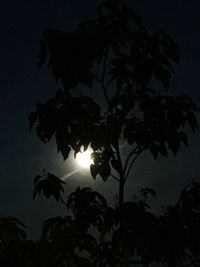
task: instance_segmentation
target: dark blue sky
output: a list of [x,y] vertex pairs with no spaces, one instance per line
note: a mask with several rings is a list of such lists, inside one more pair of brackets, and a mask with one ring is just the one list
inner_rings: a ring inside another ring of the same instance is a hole
[[[85,1],[75,0],[47,1],[3,0],[0,4],[0,23],[1,31],[0,54],[0,123],[1,127],[0,138],[0,160],[1,164],[0,173],[1,184],[0,189],[0,212],[5,215],[17,216],[28,225],[32,233],[36,233],[43,219],[63,212],[62,206],[50,200],[39,198],[33,201],[32,196],[33,184],[32,180],[35,175],[41,172],[43,168],[62,176],[76,168],[73,164],[63,163],[61,156],[56,154],[55,146],[53,142],[48,146],[41,143],[36,137],[34,132],[30,135],[28,131],[28,113],[33,110],[37,99],[45,100],[48,96],[53,95],[57,87],[51,76],[46,72],[45,68],[38,72],[36,66],[37,55],[41,33],[45,28],[55,27],[61,29],[71,29],[82,19],[86,16],[93,16],[96,8],[100,0],[91,0]],[[146,25],[151,29],[161,28],[166,30],[179,45],[181,53],[181,64],[177,71],[177,75],[171,85],[179,91],[183,90],[192,96],[197,104],[200,104],[200,95],[199,91],[200,81],[200,18],[199,14],[200,4],[195,0],[175,0],[151,1],[142,0],[138,1],[130,1],[141,16]],[[135,167],[134,179],[129,181],[127,193],[129,198],[143,186],[152,186],[158,190],[159,202],[165,204],[174,200],[182,187],[192,179],[200,177],[199,153],[200,149],[199,131],[194,135],[190,134],[190,149],[183,148],[176,159],[170,154],[168,160],[161,158],[154,162],[151,156],[144,154]],[[95,183],[88,176],[74,175],[66,185],[70,192],[75,186],[87,184],[96,188],[108,195],[114,194],[117,187],[112,180],[105,184],[99,180]]]

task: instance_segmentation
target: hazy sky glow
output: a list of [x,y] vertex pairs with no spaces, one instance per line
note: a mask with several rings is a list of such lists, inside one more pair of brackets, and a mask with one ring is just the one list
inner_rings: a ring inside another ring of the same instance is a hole
[[[32,201],[33,181],[34,176],[41,173],[43,168],[57,175],[66,179],[66,189],[68,193],[78,186],[91,185],[104,194],[111,197],[116,193],[117,183],[111,179],[106,184],[97,177],[96,182],[89,175],[88,169],[80,168],[72,154],[67,162],[63,162],[61,155],[56,153],[55,143],[51,141],[50,145],[43,144],[38,140],[34,131],[30,134],[28,130],[28,114],[33,111],[38,98],[41,102],[54,95],[58,87],[50,74],[44,66],[38,73],[36,65],[41,32],[48,28],[71,29],[84,17],[93,16],[96,8],[101,0],[48,1],[2,0],[0,6],[1,43],[0,56],[0,112],[1,132],[0,136],[1,152],[1,165],[0,176],[1,180],[0,197],[0,212],[6,215],[18,216],[30,229],[30,234],[35,234],[40,227],[43,219],[54,215],[63,214],[63,207],[52,200],[47,200],[42,197]],[[166,29],[167,33],[179,44],[181,55],[181,64],[177,69],[177,74],[172,84],[178,91],[184,91],[192,96],[197,104],[200,105],[200,96],[199,92],[200,80],[200,18],[199,14],[200,2],[195,0],[188,1],[184,0],[146,1],[147,0],[135,1],[128,1],[133,5],[150,29]],[[158,191],[158,201],[163,204],[174,200],[181,188],[192,179],[200,177],[200,171],[199,156],[200,144],[199,131],[194,135],[189,135],[190,145],[189,149],[183,148],[176,159],[170,154],[168,159],[161,158],[155,161],[148,154],[144,154],[136,163],[126,189],[127,197],[132,197],[143,185],[154,187]],[[125,156],[127,150],[122,148]]]

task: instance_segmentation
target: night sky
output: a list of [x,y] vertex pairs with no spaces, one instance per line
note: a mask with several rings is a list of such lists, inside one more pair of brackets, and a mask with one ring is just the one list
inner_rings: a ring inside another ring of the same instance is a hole
[[[37,99],[43,101],[54,94],[58,86],[44,66],[39,72],[36,65],[37,56],[42,31],[48,28],[66,29],[70,30],[74,28],[78,22],[86,17],[95,15],[95,9],[101,1],[97,0],[84,1],[78,0],[68,0],[47,1],[3,0],[0,4],[0,19],[1,31],[0,54],[0,118],[1,132],[0,136],[1,160],[0,177],[1,181],[0,192],[0,214],[16,216],[28,226],[30,236],[38,236],[43,219],[54,215],[63,214],[64,208],[53,200],[48,200],[41,197],[33,201],[32,197],[34,176],[41,173],[44,168],[60,177],[63,177],[78,167],[72,160],[67,163],[63,161],[61,156],[56,153],[55,143],[51,141],[49,145],[42,144],[37,138],[35,132],[29,133],[28,116],[34,109]],[[177,92],[183,91],[192,96],[196,104],[200,106],[200,96],[199,92],[200,80],[200,18],[199,14],[200,4],[198,0],[187,0],[149,1],[141,0],[139,1],[129,1],[142,18],[145,25],[150,29],[165,29],[170,36],[177,42],[181,52],[181,64],[177,69],[177,73],[171,85]],[[127,198],[130,198],[144,186],[150,186],[158,191],[158,199],[152,203],[158,209],[156,202],[161,205],[173,202],[182,188],[193,179],[200,179],[199,153],[200,149],[200,131],[195,134],[189,134],[190,145],[189,149],[183,147],[176,158],[169,153],[168,160],[162,157],[155,161],[149,154],[144,154],[135,165],[133,174],[127,186]],[[68,193],[78,186],[91,186],[98,190],[112,200],[112,196],[117,192],[117,184],[111,179],[106,183],[102,182],[99,177],[95,182],[89,175],[89,171],[84,173],[77,173],[68,178],[66,188]],[[126,154],[125,146],[122,152]]]

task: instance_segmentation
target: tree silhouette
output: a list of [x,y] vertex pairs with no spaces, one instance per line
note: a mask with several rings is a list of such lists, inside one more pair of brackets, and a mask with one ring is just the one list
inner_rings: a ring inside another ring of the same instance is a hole
[[[133,10],[122,0],[105,0],[98,8],[96,18],[86,20],[80,23],[75,31],[68,32],[52,29],[46,30],[43,34],[38,60],[38,67],[46,63],[61,87],[54,97],[49,98],[46,102],[37,104],[36,111],[30,114],[30,130],[35,123],[38,138],[47,144],[54,137],[59,151],[66,161],[71,151],[75,154],[91,146],[93,162],[90,167],[91,176],[95,179],[98,174],[105,182],[109,178],[115,179],[119,184],[119,201],[116,207],[109,207],[103,196],[89,188],[77,188],[68,198],[66,202],[63,198],[63,181],[51,173],[36,176],[34,180],[35,186],[33,196],[42,193],[47,197],[53,196],[57,201],[61,201],[71,213],[65,217],[51,218],[45,221],[41,238],[35,246],[39,266],[130,266],[135,263],[146,267],[153,262],[175,266],[182,266],[187,263],[197,266],[199,262],[199,183],[193,183],[192,189],[185,188],[178,203],[174,206],[167,207],[162,215],[158,216],[152,213],[146,199],[148,193],[156,197],[156,192],[150,188],[144,188],[141,192],[145,199],[126,202],[124,198],[124,187],[135,162],[144,151],[149,151],[156,160],[160,154],[166,157],[170,151],[176,156],[182,143],[188,147],[187,129],[196,130],[198,126],[196,116],[199,110],[190,97],[183,93],[174,95],[169,91],[170,80],[174,73],[174,68],[179,62],[179,51],[175,42],[161,29],[150,34]],[[129,148],[129,153],[123,162],[120,147],[125,143]],[[85,85],[91,89],[91,94],[84,94]],[[97,89],[102,91],[102,97],[95,98]],[[81,95],[77,93],[77,88],[82,90]],[[104,104],[97,104],[104,99]]]
[[[38,67],[46,63],[57,81],[61,84],[62,89],[58,90],[55,97],[49,98],[46,103],[37,104],[36,111],[30,114],[30,128],[37,122],[37,132],[39,139],[46,143],[55,137],[58,151],[62,153],[64,160],[68,158],[70,151],[74,151],[74,157],[82,149],[86,150],[91,145],[93,162],[89,168],[94,179],[99,175],[105,181],[110,177],[114,178],[119,184],[119,204],[122,205],[124,201],[124,186],[136,159],[145,151],[149,151],[155,159],[160,155],[167,156],[170,149],[176,156],[182,143],[188,146],[187,135],[185,129],[187,125],[194,131],[198,127],[195,113],[199,110],[187,94],[175,95],[171,94],[168,89],[171,78],[174,72],[174,67],[179,61],[179,51],[175,42],[161,29],[151,34],[146,30],[140,19],[130,7],[123,1],[106,0],[99,7],[97,11],[97,17],[80,23],[75,31],[67,32],[51,29],[44,31],[38,61]],[[84,94],[84,85],[89,86],[95,95],[95,90],[101,90],[105,100],[105,105],[98,105],[99,99]],[[120,148],[122,143],[127,143],[131,150],[125,161],[122,160]],[[76,94],[76,87],[82,88],[82,96]]]
[[[41,237],[37,240],[27,240],[23,224],[17,219],[13,217],[0,217],[0,262],[2,266],[9,267],[34,267],[38,266],[51,267],[87,267],[101,267],[105,266],[114,267],[134,266],[133,264],[148,266],[152,263],[156,263],[170,267],[179,266],[192,266],[196,267],[200,265],[200,237],[199,233],[200,219],[200,182],[194,181],[184,188],[181,193],[178,202],[173,205],[165,207],[161,215],[156,215],[152,212],[150,207],[145,200],[146,196],[125,203],[121,206],[109,207],[104,197],[97,192],[89,188],[78,188],[70,194],[66,202],[67,209],[70,210],[70,214],[63,217],[57,216],[44,221]],[[145,190],[141,190],[142,195],[147,193],[146,187]]]

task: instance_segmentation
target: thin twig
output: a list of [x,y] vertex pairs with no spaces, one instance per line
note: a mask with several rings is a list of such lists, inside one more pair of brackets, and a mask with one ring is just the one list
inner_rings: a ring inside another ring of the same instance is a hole
[[107,104],[109,104],[109,99],[107,93],[106,88],[104,84],[105,83],[101,81],[103,80],[99,79],[99,77],[94,74],[94,77],[99,83],[100,84],[104,94]]
[[106,50],[104,57],[103,64],[103,68],[101,80],[104,85],[105,77],[106,70],[107,56],[107,52]]
[[106,91],[107,90],[110,84],[113,80],[111,77],[106,84],[105,87]]
[[129,161],[132,156],[137,153],[138,147],[137,145],[131,152],[128,156],[125,162],[124,169],[123,173],[125,174],[126,171],[128,166]]
[[118,178],[111,173],[112,174],[110,174],[112,178],[113,178],[117,181],[119,182],[120,181],[119,178]]
[[107,93],[108,83],[105,87],[105,78],[106,70],[107,56],[107,52],[105,52],[103,62],[103,67],[101,79],[98,76],[94,75],[94,76],[96,79],[100,84],[104,94],[107,104],[109,104],[109,98]]
[[125,180],[128,178],[130,171],[134,163],[139,156],[141,154],[142,150],[139,150],[136,155],[133,159],[129,166],[127,173],[125,176]]
[[60,199],[61,203],[63,203],[68,210],[68,208],[67,203],[64,201],[62,197]]

